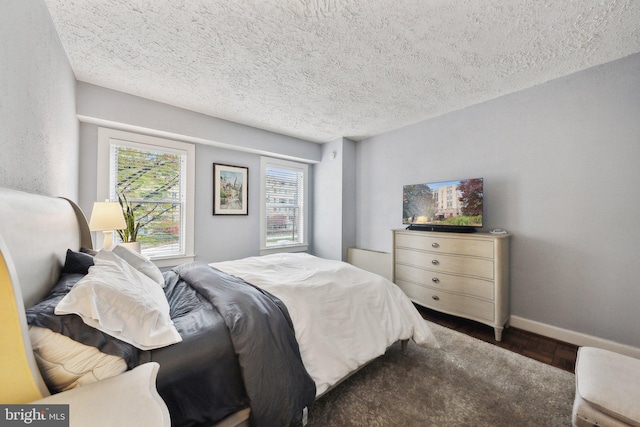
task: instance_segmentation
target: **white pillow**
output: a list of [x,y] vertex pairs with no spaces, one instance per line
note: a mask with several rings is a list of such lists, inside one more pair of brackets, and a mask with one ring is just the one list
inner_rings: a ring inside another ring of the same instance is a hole
[[135,269],[123,259],[109,251],[101,250],[94,258],[94,266],[90,267],[88,274],[74,285],[70,292],[59,302],[55,309],[55,314],[78,314],[86,324],[123,341],[132,344],[143,351],[166,346],[182,340],[169,315],[169,306],[163,291],[153,280]]
[[166,287],[162,273],[159,268],[148,259],[142,255],[122,245],[116,245],[111,251],[129,263],[133,267],[150,278],[161,286]]

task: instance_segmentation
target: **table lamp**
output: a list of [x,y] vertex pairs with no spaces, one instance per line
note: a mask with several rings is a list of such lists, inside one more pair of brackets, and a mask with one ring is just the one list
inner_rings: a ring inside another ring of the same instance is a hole
[[93,208],[89,225],[90,231],[103,231],[104,235],[103,248],[108,249],[113,245],[113,231],[127,228],[121,207],[118,202],[112,202],[108,201],[102,202],[95,202]]

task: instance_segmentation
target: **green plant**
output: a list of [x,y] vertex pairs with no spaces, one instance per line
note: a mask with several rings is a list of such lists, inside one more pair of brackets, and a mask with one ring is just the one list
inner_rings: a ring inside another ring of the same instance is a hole
[[123,230],[117,230],[119,236],[124,243],[136,242],[138,233],[141,226],[141,222],[136,220],[134,209],[129,202],[124,194],[118,194],[118,201],[122,209],[123,215],[125,220],[126,226]]

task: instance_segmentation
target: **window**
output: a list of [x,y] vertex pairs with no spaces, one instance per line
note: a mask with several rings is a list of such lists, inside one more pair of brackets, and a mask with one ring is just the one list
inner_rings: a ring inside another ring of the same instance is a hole
[[262,157],[261,162],[261,197],[261,254],[274,252],[293,251],[305,251],[308,245],[308,165],[284,160]]
[[194,158],[195,150],[193,145],[159,138],[108,129],[99,128],[99,139],[98,199],[118,200],[118,196],[126,198],[133,208],[137,218],[142,224],[137,240],[141,243],[142,253],[155,261],[159,266],[167,266],[189,261],[193,259],[194,187]]

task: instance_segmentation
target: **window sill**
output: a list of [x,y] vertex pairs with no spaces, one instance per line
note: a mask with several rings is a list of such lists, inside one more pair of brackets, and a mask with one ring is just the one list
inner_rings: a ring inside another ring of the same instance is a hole
[[161,268],[172,267],[183,264],[193,262],[195,261],[195,255],[183,255],[181,256],[155,257],[150,258],[153,263],[157,266]]
[[294,244],[296,245],[276,246],[278,247],[261,248],[260,255],[265,255],[279,253],[303,252],[308,251],[308,244]]

